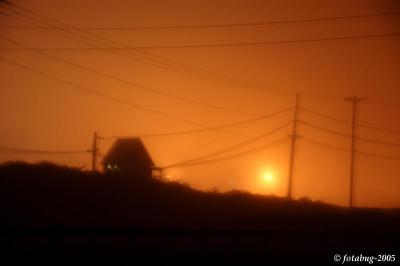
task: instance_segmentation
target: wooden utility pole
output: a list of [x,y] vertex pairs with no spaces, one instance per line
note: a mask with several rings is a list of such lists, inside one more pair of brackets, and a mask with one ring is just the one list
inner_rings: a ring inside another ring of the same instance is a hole
[[92,171],[96,171],[96,161],[98,148],[97,147],[97,141],[98,137],[97,132],[94,132],[94,135],[92,147],[91,153],[92,151]]
[[346,101],[350,101],[352,104],[352,124],[351,143],[351,147],[350,168],[350,174],[349,195],[349,207],[353,207],[354,205],[354,186],[355,160],[355,150],[356,130],[357,108],[357,104],[361,101],[366,99],[362,97],[352,97],[350,98],[345,98]]
[[289,164],[288,181],[287,198],[291,199],[292,197],[292,183],[293,177],[294,163],[294,159],[296,148],[296,141],[297,137],[299,137],[297,134],[298,112],[299,108],[299,94],[296,94],[295,100],[294,117],[292,132],[292,134],[288,136],[292,139],[291,140],[290,159]]

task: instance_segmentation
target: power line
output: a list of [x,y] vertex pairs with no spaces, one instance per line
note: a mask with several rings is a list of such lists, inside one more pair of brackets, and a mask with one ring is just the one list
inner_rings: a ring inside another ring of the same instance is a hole
[[91,94],[99,96],[115,102],[139,109],[144,111],[149,112],[175,120],[202,127],[208,127],[204,125],[191,120],[186,119],[179,117],[166,113],[150,108],[134,103],[118,98],[105,94],[84,86],[71,82],[67,81],[63,79],[41,71],[32,68],[26,65],[21,64],[9,59],[0,56],[0,60],[4,61],[29,71],[41,76],[46,77],[75,88],[81,90],[85,91]]
[[[231,77],[227,75],[214,72],[183,63],[153,54],[147,51],[139,50],[135,50],[136,54],[134,55],[138,56],[138,53],[147,60],[150,55],[156,64],[155,66],[163,68],[158,63],[166,65],[165,61],[169,66],[181,68],[192,73],[189,74],[179,71],[175,69],[167,68],[168,70],[180,73],[186,75],[193,76],[192,72],[203,75],[208,75],[208,78],[197,75],[197,78],[218,82],[228,83],[230,85],[241,87],[246,87],[246,89],[255,89],[262,92],[285,95],[292,94],[294,93],[285,93],[272,90],[266,90],[265,87],[269,87],[274,88],[287,90],[287,88],[268,84],[264,84],[256,82],[249,82],[249,81]],[[47,25],[51,21],[64,26],[69,29],[73,29],[73,27],[64,23],[37,13],[25,8],[19,7],[14,4],[13,7],[24,12],[42,19],[46,21]],[[92,36],[92,39],[95,38],[97,43],[102,42],[112,43],[113,45],[122,46],[122,44],[106,38],[83,30],[75,29],[77,31],[83,33],[81,34]],[[309,94],[305,95],[302,96],[323,99],[330,99],[341,100],[342,96],[322,95]],[[116,50],[113,54],[118,54]],[[78,34],[71,33],[76,36]],[[99,38],[102,41],[98,41]]]
[[385,159],[400,159],[400,156],[391,156],[379,154],[366,152],[358,151],[356,151],[356,153],[367,156],[380,158]]
[[169,93],[165,92],[146,86],[133,82],[122,79],[106,73],[82,65],[48,53],[46,52],[35,50],[29,47],[14,40],[1,36],[0,37],[3,39],[24,48],[28,49],[56,60],[75,67],[94,73],[103,77],[117,81],[133,87],[141,89],[146,92],[150,92],[159,95],[171,98],[178,100],[187,102],[215,109],[247,115],[253,115],[251,116],[260,115],[254,113],[220,106],[211,104],[196,100]]
[[363,123],[361,123],[356,124],[360,127],[370,129],[382,131],[398,134],[400,133],[400,130],[398,130],[386,128],[371,126],[367,125]]
[[[352,149],[338,147],[325,143],[317,141],[312,139],[306,138],[302,138],[301,140],[305,142],[307,142],[313,144],[330,149],[335,150],[347,152],[350,152],[351,150]],[[394,156],[379,154],[361,151],[359,150],[355,150],[355,153],[367,156],[383,158],[384,159],[400,159],[400,156]]]
[[[333,134],[348,138],[352,138],[352,136],[350,135],[323,127],[316,125],[315,124],[299,120],[299,124],[300,123],[309,127],[310,127]],[[400,143],[392,142],[388,142],[375,139],[360,137],[355,137],[355,139],[366,142],[384,145],[393,146],[400,146]]]
[[133,137],[138,138],[143,138],[164,137],[175,136],[192,134],[199,133],[207,132],[217,130],[234,127],[243,125],[262,120],[270,118],[287,112],[293,109],[294,108],[287,108],[282,110],[268,114],[257,117],[252,119],[240,121],[238,122],[226,124],[214,127],[210,127],[196,130],[180,131],[166,133],[152,134],[146,134],[131,136],[121,136],[123,135],[117,136],[103,137],[99,137],[99,139],[104,139],[127,138]]
[[339,122],[351,125],[351,122],[346,120],[331,116],[314,111],[307,108],[301,107],[299,107],[300,110],[310,114],[314,115],[328,119]]
[[[210,160],[198,161],[183,163],[177,163],[166,166],[160,168],[166,169],[171,168],[192,166],[208,164],[233,159],[239,157],[245,156],[268,148],[288,140],[285,138],[279,140],[263,145],[237,153],[227,156]],[[18,153],[22,152],[23,153],[56,154],[79,154],[91,152],[91,150],[71,150],[67,151],[63,150],[47,150],[25,149],[10,147],[0,146],[0,153],[7,153],[11,152]],[[335,150],[344,151],[349,151],[351,149],[341,148],[328,144],[310,139],[306,138],[303,138],[300,140],[310,143],[327,148]],[[355,151],[358,153],[363,155],[382,158],[387,159],[400,159],[400,156],[391,156],[372,153],[360,151]],[[97,154],[98,158],[102,158],[105,156],[102,154]]]
[[[178,70],[171,68],[171,65],[163,64],[155,59],[151,59],[142,54],[145,52],[133,51],[129,51],[130,53],[134,53],[135,58],[129,56],[129,54],[123,53],[116,51],[108,51],[117,55],[135,62],[140,58],[150,65],[158,67],[162,69],[172,71],[183,74],[190,75],[189,73],[182,72]],[[92,45],[96,45],[95,43],[100,43],[100,45],[108,45],[103,43],[104,41],[93,40],[93,37],[83,37],[78,34],[77,33],[63,30],[50,30],[55,34],[75,40],[81,43]],[[26,18],[18,17],[18,13],[15,11],[9,11],[14,13],[12,15],[19,20],[26,21]],[[100,36],[95,35],[95,36],[95,38],[106,39]],[[0,14],[5,14],[9,16],[11,15],[9,13],[4,13],[0,12]],[[49,22],[43,22],[39,21],[38,23],[44,23],[49,24]],[[89,33],[84,33],[84,35],[94,35]],[[29,18],[37,21],[39,19],[35,18]],[[28,23],[33,24],[29,20]],[[112,40],[108,42],[113,42]],[[113,46],[108,46],[111,47]]]
[[[273,90],[266,90],[265,87],[268,87],[286,90],[288,89],[275,85],[258,83],[231,77],[230,76],[214,72],[183,63],[153,54],[147,51],[141,50],[135,50],[135,56],[140,56],[146,60],[149,60],[149,55],[155,62],[151,63],[152,65],[189,76],[193,76],[193,73],[185,73],[169,67],[178,67],[185,70],[182,71],[194,71],[203,75],[216,75],[210,79],[203,76],[194,75],[198,78],[208,80],[215,82],[220,82],[227,83],[226,79],[229,80],[227,84],[240,87],[245,87],[248,89],[255,89],[262,92],[285,95],[292,94],[294,93],[286,93]],[[87,35],[92,36],[92,39],[95,38],[97,43],[102,42],[97,40],[99,39],[118,46],[124,46],[122,44],[99,35],[79,29],[57,20],[37,13],[31,10],[14,5],[2,6],[8,8],[13,8],[27,13],[31,16],[35,16],[35,20],[39,20],[36,17],[46,21],[47,25],[51,21],[63,25],[65,29],[73,29],[87,36]],[[304,94],[301,96],[305,97],[334,100],[342,100],[343,96],[331,95]],[[166,62],[170,64],[168,68],[157,65],[157,63],[166,65]],[[392,12],[384,12],[376,14],[387,14]],[[113,51],[114,54],[118,54],[118,51]],[[14,14],[19,12],[12,10]],[[76,36],[78,34],[71,33]],[[133,51],[127,51],[132,53]],[[175,66],[171,65],[171,64],[175,64]]]
[[[188,76],[197,78],[209,81],[227,84],[238,87],[243,87],[263,92],[284,95],[293,94],[291,93],[286,93],[265,89],[265,87],[269,87],[279,89],[287,89],[285,88],[268,84],[261,84],[228,76],[228,75],[217,73],[174,60],[153,54],[148,51],[138,50],[118,51],[114,50],[114,51],[109,50],[108,52],[121,56],[126,59],[136,62],[139,57],[144,62],[156,67]],[[51,30],[53,33],[76,40],[85,44],[96,45],[100,47],[104,45],[110,48],[124,46],[123,44],[93,33],[77,29],[74,31],[71,26],[57,20],[36,13],[30,10],[23,8],[13,6],[25,12],[30,16],[36,16],[33,18],[28,18],[38,21],[38,17],[46,22],[40,22],[37,23],[53,24],[48,21],[53,21],[58,24],[65,25],[68,30]],[[12,15],[18,19],[26,22],[26,20],[17,15],[22,15],[12,9]],[[133,52],[135,58],[130,57]],[[3,13],[4,14],[10,16],[10,13]],[[33,23],[28,21],[29,25]]]
[[[153,66],[166,70],[186,75],[193,77],[193,73],[188,73],[180,70],[174,69],[171,64],[164,63],[159,61],[160,60],[150,58],[146,55],[144,55],[145,51],[132,50],[130,51],[125,51],[129,53],[122,53],[118,51],[109,51],[109,52],[120,56],[131,61],[136,62],[138,59]],[[72,39],[85,44],[94,45],[100,43],[100,45],[107,45],[108,47],[112,47],[115,45],[122,45],[113,41],[97,35],[93,34],[89,32],[82,32],[86,36],[82,37],[79,33],[63,30],[50,30],[55,34]],[[15,11],[9,11],[14,13],[11,15],[15,17],[19,20],[26,21],[26,18],[18,17],[18,13]],[[45,17],[40,15],[36,15],[43,19],[48,21],[44,22],[39,21],[38,23],[43,23],[50,24],[48,20],[54,21],[54,19],[48,19]],[[202,79],[209,80],[208,78],[202,77],[196,76]],[[29,19],[38,21],[38,18],[30,18]],[[130,56],[131,53],[134,54],[135,58]],[[108,43],[114,43],[113,45],[109,45]],[[10,16],[9,12],[5,14]],[[145,52],[149,55],[151,53]],[[87,37],[89,36],[95,36],[93,37]],[[31,13],[35,14],[36,13],[30,12]],[[69,26],[65,28],[70,28]],[[31,24],[31,22],[27,22]],[[100,39],[101,41],[97,40]]]
[[210,158],[229,152],[250,144],[261,139],[265,138],[265,137],[285,128],[292,124],[292,121],[290,121],[269,131],[255,137],[226,148],[215,151],[214,152],[203,155],[187,160],[165,166],[164,168],[170,168],[175,166],[178,165],[186,164],[194,162],[201,160]]
[[[131,46],[109,47],[48,47],[34,48],[32,49],[43,51],[98,51],[133,50],[141,50],[164,49],[178,49],[201,48],[243,47],[250,46],[278,45],[283,44],[309,43],[320,42],[354,40],[369,39],[389,37],[395,37],[400,36],[400,33],[395,32],[393,33],[370,34],[360,35],[342,36],[334,37],[316,38],[312,38],[289,40],[271,41],[249,42],[220,43],[204,44],[194,44],[172,45],[148,46]],[[10,51],[15,50],[27,50],[24,48],[13,48],[1,47],[0,50],[6,50]]]
[[160,168],[164,169],[193,166],[209,164],[223,161],[233,159],[238,157],[242,157],[247,155],[252,154],[261,150],[264,150],[281,143],[286,142],[289,140],[286,138],[282,138],[282,139],[254,148],[243,151],[238,153],[223,157],[210,160],[198,161],[190,163],[181,164],[177,163],[178,164],[173,164]]
[[348,138],[351,138],[351,135],[347,134],[337,131],[329,129],[328,129],[324,127],[319,126],[312,123],[310,123],[300,120],[298,120],[298,122],[309,127],[310,127],[323,131],[333,134]]
[[[107,31],[118,30],[159,30],[182,29],[196,29],[219,28],[246,27],[253,26],[279,25],[280,24],[291,24],[313,22],[318,22],[353,19],[373,17],[384,16],[396,15],[400,14],[400,11],[394,11],[392,12],[385,12],[369,14],[365,14],[344,16],[332,16],[316,18],[295,19],[287,20],[278,20],[262,22],[235,23],[219,24],[186,25],[155,26],[120,26],[110,27],[112,26],[104,27],[78,27],[74,26],[73,29],[88,30],[103,30]],[[0,27],[10,28],[15,29],[37,29],[41,30],[54,29],[71,29],[67,27],[34,27],[30,26],[8,25],[0,25]]]
[[0,146],[0,152],[3,153],[32,153],[51,154],[75,154],[88,153],[92,151],[90,150],[46,150],[28,149],[16,148],[14,147]]
[[359,137],[357,137],[355,138],[361,141],[373,143],[378,144],[392,146],[400,146],[400,143],[392,142],[388,142],[374,139]]
[[350,152],[351,150],[352,149],[339,147],[333,145],[321,142],[311,139],[310,139],[306,137],[302,137],[301,140],[302,141],[316,145],[317,145],[333,150],[339,151]]
[[[335,117],[320,113],[307,108],[299,107],[302,111],[321,117],[328,119],[346,124],[351,125],[351,122],[346,120],[345,120]],[[364,123],[356,123],[357,127],[362,128],[370,129],[388,132],[393,133],[400,133],[400,130],[390,129],[388,128],[371,126]]]

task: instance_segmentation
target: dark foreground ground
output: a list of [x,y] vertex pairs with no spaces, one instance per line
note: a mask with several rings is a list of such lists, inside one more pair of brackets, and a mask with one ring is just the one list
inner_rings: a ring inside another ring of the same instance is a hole
[[[162,265],[174,265],[179,262],[187,265],[198,264],[205,265],[235,263],[240,262],[245,265],[274,265],[278,262],[333,264],[341,265],[344,256],[376,256],[375,264],[395,265],[400,263],[400,210],[362,209],[348,209],[305,200],[291,201],[275,197],[263,197],[237,191],[227,193],[201,192],[177,183],[165,183],[155,180],[143,180],[127,176],[111,176],[48,164],[5,163],[0,166],[0,265],[32,264],[71,265],[83,264],[88,265],[146,265],[154,263]],[[335,253],[341,256],[341,262],[334,262]],[[394,260],[390,257],[381,255],[395,255],[395,261],[385,262],[381,260]],[[344,263],[361,265],[360,261]]]

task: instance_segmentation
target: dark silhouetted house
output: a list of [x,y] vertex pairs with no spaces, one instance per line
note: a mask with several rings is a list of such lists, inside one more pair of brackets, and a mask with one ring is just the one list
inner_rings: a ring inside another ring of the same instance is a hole
[[152,175],[152,169],[155,168],[154,164],[147,150],[139,138],[122,138],[116,140],[108,152],[103,159],[103,169],[105,173],[112,174],[121,174],[134,176],[138,178],[150,178]]

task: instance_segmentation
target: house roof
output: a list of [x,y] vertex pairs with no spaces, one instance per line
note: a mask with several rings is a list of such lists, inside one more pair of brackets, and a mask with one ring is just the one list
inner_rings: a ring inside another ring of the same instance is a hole
[[153,161],[142,141],[138,138],[118,138],[113,144],[103,159],[103,163],[108,161],[113,158],[117,158],[121,156],[128,156],[131,154],[135,155],[135,158],[140,158],[144,160],[149,162],[152,166],[154,165]]

